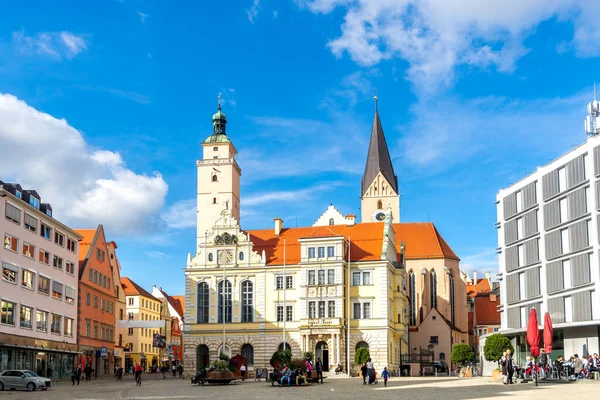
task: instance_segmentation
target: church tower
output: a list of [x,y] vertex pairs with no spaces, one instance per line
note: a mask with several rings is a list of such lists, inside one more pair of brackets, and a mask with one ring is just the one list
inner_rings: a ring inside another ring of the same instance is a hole
[[203,152],[203,158],[197,161],[198,178],[197,185],[197,244],[203,243],[206,234],[212,231],[215,223],[220,217],[223,210],[228,209],[236,220],[240,220],[240,184],[241,170],[235,159],[237,151],[227,135],[226,130],[227,120],[225,114],[221,111],[220,96],[219,97],[218,111],[212,116],[213,133],[202,142]]
[[400,222],[400,198],[398,188],[397,176],[395,174],[379,116],[377,106],[377,97],[375,97],[375,111],[365,169],[361,184],[361,222],[381,221],[385,220],[387,210],[390,209],[394,222]]

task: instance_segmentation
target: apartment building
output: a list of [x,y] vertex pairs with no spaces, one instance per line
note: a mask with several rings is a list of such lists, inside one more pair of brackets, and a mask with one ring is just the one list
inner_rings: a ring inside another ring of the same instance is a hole
[[166,323],[165,329],[160,331],[166,332],[167,343],[167,347],[164,352],[163,361],[177,364],[183,361],[182,350],[183,345],[182,336],[183,319],[184,311],[182,301],[177,297],[168,295],[162,288],[153,285],[152,295],[163,302],[163,313]]
[[554,353],[568,355],[593,353],[599,350],[600,304],[598,294],[600,287],[599,263],[600,173],[600,135],[591,135],[584,143],[508,187],[500,190],[497,195],[498,241],[501,287],[501,331],[513,338],[515,348],[522,361],[526,354],[525,333],[529,311],[533,307],[537,308],[541,326],[544,313],[549,312],[554,324]]
[[79,241],[82,237],[70,228],[54,219],[51,205],[42,202],[40,195],[34,190],[24,190],[18,183],[5,183],[0,180],[0,230],[3,236],[3,245],[0,249],[0,259],[2,266],[2,277],[0,284],[1,315],[0,320],[0,370],[11,369],[26,369],[54,379],[69,378],[71,369],[77,360],[77,340],[76,327],[78,322],[77,309]]
[[91,365],[94,377],[102,377],[106,375],[112,375],[114,366],[115,304],[116,300],[113,284],[113,275],[109,257],[107,253],[107,242],[103,226],[99,225],[96,229],[86,229],[76,230],[83,238],[80,243],[79,264],[79,309],[78,342],[84,366]]
[[[128,372],[133,366],[138,363],[143,367],[145,371],[149,371],[152,366],[160,365],[161,349],[160,347],[155,346],[154,337],[160,333],[160,328],[152,327],[144,327],[144,321],[160,321],[163,319],[162,314],[162,300],[156,299],[154,296],[132,280],[126,277],[121,277],[121,283],[126,296],[126,312],[127,320],[134,321],[138,327],[131,327],[127,328],[127,335],[124,339],[126,343],[125,353],[125,367]],[[153,326],[156,324],[148,324],[148,326]]]

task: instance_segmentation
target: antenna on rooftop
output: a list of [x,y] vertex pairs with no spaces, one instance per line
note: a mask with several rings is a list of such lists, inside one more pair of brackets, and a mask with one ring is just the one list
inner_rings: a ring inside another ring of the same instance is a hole
[[584,122],[585,129],[587,136],[595,136],[600,134],[600,103],[596,97],[596,85],[594,81],[594,92],[593,101],[589,103],[587,107],[588,115]]

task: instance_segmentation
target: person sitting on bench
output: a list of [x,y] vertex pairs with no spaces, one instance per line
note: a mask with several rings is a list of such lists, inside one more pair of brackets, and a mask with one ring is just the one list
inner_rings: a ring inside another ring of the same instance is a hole
[[286,379],[287,379],[288,387],[290,386],[291,376],[291,370],[286,366],[285,365],[281,372],[281,376],[280,385],[281,387]]
[[305,386],[308,386],[307,380],[305,376],[304,375],[302,368],[298,367],[296,371],[296,386],[300,385],[299,384],[299,382],[303,382]]

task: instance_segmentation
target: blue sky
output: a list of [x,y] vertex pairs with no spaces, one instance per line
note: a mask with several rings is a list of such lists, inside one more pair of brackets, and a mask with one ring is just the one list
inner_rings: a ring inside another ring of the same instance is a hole
[[34,188],[56,209],[55,216],[75,227],[90,228],[102,222],[110,239],[116,240],[124,273],[148,289],[155,283],[172,294],[182,293],[186,255],[195,250],[195,161],[202,154],[199,142],[209,135],[218,92],[222,92],[229,134],[239,152],[238,162],[242,168],[242,228],[271,228],[274,216],[283,218],[286,226],[310,226],[331,202],[343,213],[359,213],[359,188],[374,110],[373,95],[377,92],[381,117],[402,194],[402,221],[433,221],[462,260],[464,270],[496,271],[495,192],[584,141],[583,122],[595,79],[600,81],[600,3],[585,0],[505,1],[447,0],[250,0],[207,2],[167,2],[134,0],[88,2],[2,2],[0,14],[0,178]]

